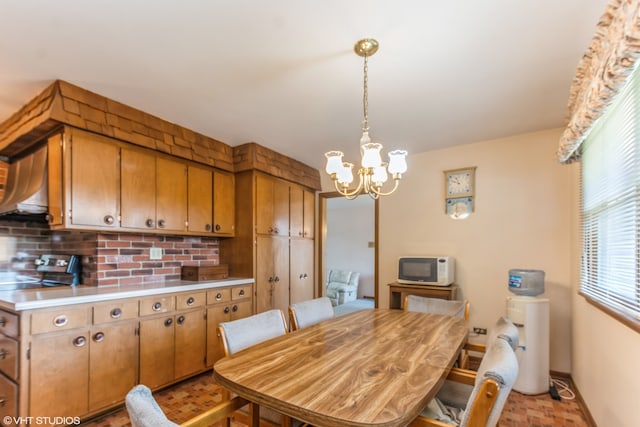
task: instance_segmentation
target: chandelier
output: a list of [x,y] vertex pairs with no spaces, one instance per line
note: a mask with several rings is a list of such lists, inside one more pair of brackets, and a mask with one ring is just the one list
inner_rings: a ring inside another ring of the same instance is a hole
[[[357,171],[359,182],[355,188],[350,188],[354,179],[353,172],[353,163],[343,161],[344,152],[338,151],[330,151],[325,154],[327,161],[325,170],[331,177],[338,192],[348,199],[354,199],[364,192],[374,199],[391,194],[396,190],[403,173],[407,170],[406,158],[407,150],[395,150],[388,153],[389,159],[388,163],[382,161],[381,154],[382,144],[372,142],[369,134],[368,111],[368,58],[377,52],[379,44],[375,39],[362,39],[355,44],[354,50],[357,55],[364,58],[364,83],[363,106],[364,117],[362,131],[362,136],[360,140],[361,166]],[[393,188],[387,191],[382,190],[389,177],[389,173],[394,182]]]

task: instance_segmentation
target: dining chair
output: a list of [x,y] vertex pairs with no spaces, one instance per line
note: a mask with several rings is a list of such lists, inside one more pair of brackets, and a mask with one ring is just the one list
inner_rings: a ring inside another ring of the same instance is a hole
[[486,353],[481,363],[477,373],[457,368],[453,368],[449,376],[435,398],[428,405],[418,417],[410,423],[410,427],[439,426],[451,426],[464,427],[475,426],[492,427],[496,426],[507,398],[517,377],[518,371],[518,363],[514,350],[503,336],[499,336],[489,343]]
[[[240,351],[273,338],[287,334],[287,327],[284,313],[278,309],[274,309],[233,321],[225,322],[221,322],[218,327],[218,335],[222,342],[225,354],[228,357]],[[260,409],[258,404],[250,401],[248,413],[249,420],[248,421],[251,426],[260,426],[260,416],[271,422],[285,426],[293,425],[291,418],[265,407]],[[225,396],[229,398],[229,392],[225,390]]]
[[292,331],[304,328],[331,318],[335,315],[331,301],[328,297],[321,297],[319,298],[313,299],[290,305],[288,309],[290,320],[290,326]]
[[[126,408],[128,412],[132,427],[174,427],[179,425],[169,420],[164,413],[153,396],[150,389],[146,386],[141,384],[134,387],[127,393],[125,400]],[[233,399],[227,400],[184,422],[179,426],[188,427],[204,427],[223,420],[235,411],[248,404],[247,400],[237,396]]]
[[437,298],[424,297],[415,295],[406,295],[404,302],[404,310],[406,311],[430,313],[453,316],[456,316],[468,320],[470,304],[468,300],[462,301],[452,300],[448,300]]

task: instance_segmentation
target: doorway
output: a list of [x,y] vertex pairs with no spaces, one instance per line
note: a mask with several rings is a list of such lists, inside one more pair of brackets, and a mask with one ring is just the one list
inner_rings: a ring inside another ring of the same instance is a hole
[[360,272],[360,277],[357,294],[357,299],[363,303],[373,300],[373,307],[378,307],[378,201],[363,195],[354,200],[347,200],[337,192],[319,193],[318,268],[317,272],[318,296],[324,296],[329,270],[336,269]]

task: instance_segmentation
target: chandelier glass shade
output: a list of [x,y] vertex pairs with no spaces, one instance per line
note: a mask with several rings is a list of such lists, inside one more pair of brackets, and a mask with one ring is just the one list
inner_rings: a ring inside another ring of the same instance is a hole
[[[378,42],[374,39],[364,39],[357,42],[354,47],[355,53],[364,58],[364,84],[363,105],[364,117],[362,131],[362,136],[360,140],[361,166],[357,171],[358,181],[354,188],[350,187],[354,180],[354,164],[343,160],[344,154],[340,151],[330,151],[325,154],[327,161],[325,170],[331,177],[338,192],[349,199],[353,199],[364,192],[374,199],[391,194],[397,189],[400,180],[407,169],[406,157],[408,152],[404,150],[395,150],[388,153],[389,161],[383,163],[381,154],[382,144],[373,142],[369,135],[368,112],[368,57],[373,55],[378,50]],[[388,181],[390,174],[393,181],[393,187],[388,190],[383,189],[384,184]]]

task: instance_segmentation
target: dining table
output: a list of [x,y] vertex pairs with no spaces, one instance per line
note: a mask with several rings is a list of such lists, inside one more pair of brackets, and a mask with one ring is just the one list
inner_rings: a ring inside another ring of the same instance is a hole
[[334,427],[345,426],[404,426],[416,418],[441,387],[467,338],[468,328],[464,318],[392,309],[366,309],[342,316],[338,316],[253,346],[217,361],[214,366],[214,378],[223,387],[250,401],[314,426]]

